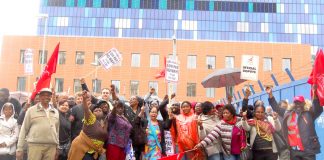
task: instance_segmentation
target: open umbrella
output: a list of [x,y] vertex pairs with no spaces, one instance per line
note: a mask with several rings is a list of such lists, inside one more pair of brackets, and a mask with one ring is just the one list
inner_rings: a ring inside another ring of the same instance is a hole
[[223,69],[217,70],[216,71],[210,74],[205,78],[203,80],[201,83],[202,84],[204,88],[219,88],[223,87],[234,86],[239,84],[247,80],[241,79],[240,80],[240,76],[241,72],[240,69],[236,68],[227,68]]

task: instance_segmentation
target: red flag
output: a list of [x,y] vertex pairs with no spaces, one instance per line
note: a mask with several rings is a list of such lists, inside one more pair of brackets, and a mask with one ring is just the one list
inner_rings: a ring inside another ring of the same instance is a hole
[[319,98],[320,104],[322,106],[324,106],[324,54],[322,49],[319,49],[317,52],[316,57],[314,62],[314,66],[309,78],[308,81],[309,84],[314,85],[314,84],[317,85],[317,89],[316,93],[318,98]]
[[156,75],[155,76],[156,80],[157,79],[165,77],[166,63],[166,57],[164,57],[164,66],[163,70],[162,70]]
[[159,159],[160,160],[181,160],[185,152],[181,152],[181,153],[171,155],[171,156],[164,157]]
[[36,87],[31,96],[32,101],[33,100],[37,93],[43,88],[49,88],[51,79],[51,75],[54,73],[56,73],[56,69],[58,58],[59,47],[60,43],[58,43],[55,49],[52,54],[52,55],[48,61],[47,64],[44,69],[40,77],[37,82]]

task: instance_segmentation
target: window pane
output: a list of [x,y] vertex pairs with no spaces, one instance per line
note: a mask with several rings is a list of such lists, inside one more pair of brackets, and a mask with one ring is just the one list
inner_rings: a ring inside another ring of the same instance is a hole
[[131,66],[134,67],[140,67],[140,54],[136,53],[132,53],[132,57]]
[[272,69],[272,58],[264,58],[263,61],[263,71],[271,71]]
[[187,58],[187,68],[190,69],[195,69],[196,67],[196,56],[194,55],[189,55]]
[[[122,59],[120,62],[115,65],[117,66],[122,66]],[[120,53],[121,57],[123,57],[122,54],[123,53]]]
[[149,89],[154,88],[156,92],[157,95],[158,93],[158,82],[156,81],[150,81],[149,84]]
[[206,88],[206,97],[209,98],[214,98],[215,96],[215,88]]
[[76,64],[80,64],[80,65],[84,64],[84,55],[85,55],[83,51],[77,51],[76,54],[75,62]]
[[17,91],[26,91],[26,77],[17,77]]
[[232,56],[228,56],[230,57],[225,57],[225,68],[234,68],[234,57]]
[[187,96],[190,97],[195,97],[196,95],[196,83],[187,83]]
[[24,56],[25,50],[20,50],[20,59],[19,60],[20,64],[23,64],[24,62]]
[[63,92],[64,79],[62,78],[55,78],[55,91],[58,93]]
[[81,83],[79,79],[74,79],[74,93],[82,91]]
[[207,55],[206,60],[207,69],[215,69],[216,57],[214,56],[208,56]]
[[94,93],[101,93],[101,80],[95,79],[93,79],[92,82],[92,88]]
[[39,64],[46,64],[47,62],[47,50],[44,51],[44,54],[42,50],[39,50]]
[[66,52],[64,51],[60,51],[58,57],[58,64],[65,64],[66,56]]
[[290,70],[291,72],[291,58],[283,58],[282,61],[282,69],[284,72],[286,68]]
[[150,67],[159,67],[159,55],[157,54],[151,54],[150,57]]
[[103,55],[103,52],[94,52],[94,60],[93,64],[98,65],[100,65],[99,60],[98,62],[99,58]]
[[114,85],[116,89],[116,93],[120,93],[120,81],[118,80],[112,80],[111,83],[112,84]]
[[130,95],[131,93],[132,97],[134,95],[138,95],[139,90],[138,86],[139,88],[139,82],[137,81],[131,81],[131,87],[130,85],[131,91]]

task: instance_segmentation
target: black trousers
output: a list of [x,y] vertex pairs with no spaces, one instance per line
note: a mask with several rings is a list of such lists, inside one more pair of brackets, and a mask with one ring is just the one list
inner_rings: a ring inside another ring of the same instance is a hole
[[294,150],[290,150],[291,159],[294,160],[316,160],[316,155],[303,152],[303,151]]
[[0,160],[15,160],[15,156],[13,155],[6,154],[4,155],[0,155]]
[[276,160],[278,159],[278,155],[277,153],[273,153],[273,150],[272,149],[269,149],[265,150],[253,150],[253,160]]

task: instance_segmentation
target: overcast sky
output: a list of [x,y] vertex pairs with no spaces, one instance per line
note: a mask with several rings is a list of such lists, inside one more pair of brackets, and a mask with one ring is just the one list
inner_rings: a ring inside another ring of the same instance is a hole
[[37,17],[39,10],[39,4],[40,0],[0,0],[0,53],[1,55],[2,41],[3,35],[36,35],[37,23]]

